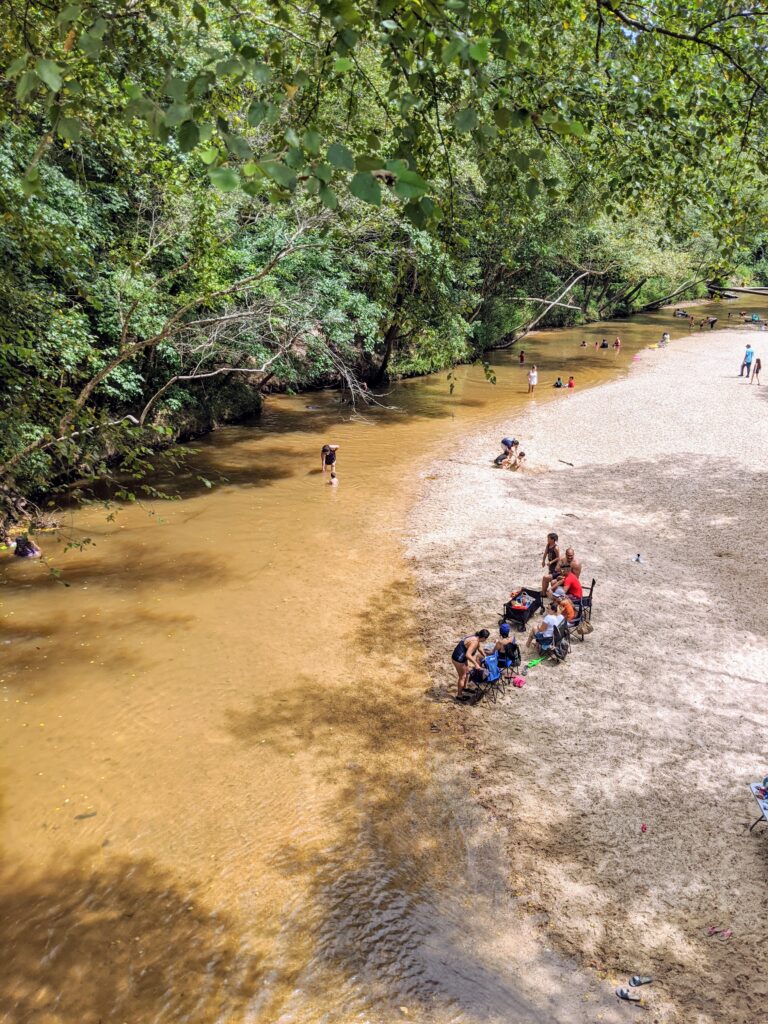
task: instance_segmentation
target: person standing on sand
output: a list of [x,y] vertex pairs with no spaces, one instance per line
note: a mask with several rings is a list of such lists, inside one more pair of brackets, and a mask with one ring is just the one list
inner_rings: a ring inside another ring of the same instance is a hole
[[460,699],[466,685],[467,678],[471,668],[481,668],[481,641],[486,640],[490,635],[488,629],[481,629],[459,641],[452,653],[452,662],[457,672],[457,699]]
[[754,351],[752,348],[751,344],[747,344],[742,363],[739,376],[743,376],[746,368],[746,377],[749,379],[754,355]]
[[534,364],[528,373],[528,394],[533,394],[538,381],[538,374],[536,365]]
[[754,383],[756,379],[758,384],[760,386],[759,376],[761,369],[761,361],[759,357],[754,358],[754,363],[750,383]]
[[558,544],[558,535],[554,532],[550,532],[547,536],[546,544],[541,563],[542,568],[547,567],[546,573],[542,579],[542,586],[541,590],[542,598],[546,595],[550,582],[556,577],[561,559]]

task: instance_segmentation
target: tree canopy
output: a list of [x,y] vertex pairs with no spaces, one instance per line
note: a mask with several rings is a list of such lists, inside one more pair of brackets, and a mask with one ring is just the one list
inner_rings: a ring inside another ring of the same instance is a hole
[[255,410],[264,387],[381,380],[391,374],[433,371],[511,342],[540,307],[532,300],[571,287],[570,310],[552,306],[548,323],[602,316],[732,272],[764,274],[768,205],[765,172],[767,15],[758,8],[704,0],[643,4],[604,0],[558,0],[546,5],[455,0],[336,0],[301,3],[260,0],[82,0],[6,0],[0,38],[0,240],[3,258],[0,304],[0,479],[4,521],[76,474],[85,480],[103,477],[114,462],[133,458],[135,474],[156,445]]

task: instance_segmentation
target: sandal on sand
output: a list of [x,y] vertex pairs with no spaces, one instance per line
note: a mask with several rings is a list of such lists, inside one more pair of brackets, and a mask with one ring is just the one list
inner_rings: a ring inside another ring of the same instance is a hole
[[629,985],[633,987],[639,987],[639,986],[651,983],[653,981],[652,977],[635,975],[629,980]]
[[639,1003],[641,1002],[641,998],[639,994],[632,992],[628,989],[624,988],[618,988],[615,993],[619,999],[631,1002]]

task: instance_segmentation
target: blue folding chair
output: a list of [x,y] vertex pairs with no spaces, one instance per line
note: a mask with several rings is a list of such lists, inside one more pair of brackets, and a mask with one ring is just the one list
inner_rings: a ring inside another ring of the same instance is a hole
[[476,685],[476,693],[472,699],[472,703],[476,704],[486,695],[490,697],[493,703],[496,702],[498,694],[503,691],[502,671],[499,662],[499,655],[497,651],[483,658],[481,669],[471,669],[469,680]]

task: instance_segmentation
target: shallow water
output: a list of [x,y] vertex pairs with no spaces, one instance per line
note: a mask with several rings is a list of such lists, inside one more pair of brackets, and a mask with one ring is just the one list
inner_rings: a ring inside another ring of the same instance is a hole
[[[123,508],[111,522],[99,508],[80,511],[43,547],[67,588],[36,564],[3,562],[1,665],[3,876],[0,934],[9,953],[0,969],[0,1020],[37,1022],[335,1022],[410,1019],[449,1022],[588,1020],[560,994],[570,966],[524,944],[508,895],[499,845],[481,824],[449,766],[437,757],[410,575],[400,547],[405,513],[423,467],[464,434],[492,422],[509,422],[532,403],[550,402],[555,429],[570,396],[550,388],[555,376],[574,374],[579,389],[624,373],[634,353],[668,330],[687,333],[667,312],[574,331],[544,332],[524,340],[528,363],[538,363],[541,383],[531,400],[515,350],[492,358],[498,383],[488,384],[480,366],[456,369],[452,395],[445,374],[398,384],[375,407],[353,415],[332,392],[270,399],[258,424],[222,430],[199,443],[194,465],[171,482],[179,499]],[[329,487],[320,473],[319,448],[325,440],[339,444],[339,487]],[[726,327],[724,308],[761,308],[758,296],[712,307]],[[594,351],[593,340],[621,334],[623,351]],[[64,546],[87,537],[93,541],[81,552]]]

